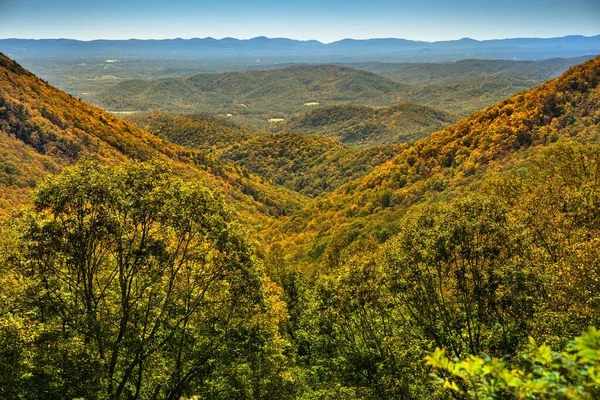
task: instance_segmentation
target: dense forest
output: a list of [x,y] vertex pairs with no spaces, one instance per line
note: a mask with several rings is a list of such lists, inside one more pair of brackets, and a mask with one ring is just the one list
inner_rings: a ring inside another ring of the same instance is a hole
[[362,149],[350,148],[324,137],[294,133],[267,134],[243,129],[226,120],[207,115],[179,115],[155,113],[129,119],[147,131],[176,144],[209,152],[223,159],[231,160],[275,184],[284,186],[294,191],[311,197],[332,191],[343,184],[365,175],[375,167],[391,159],[403,147],[398,145],[374,146]]
[[[0,54],[0,335],[0,397],[10,399],[523,399],[596,399],[600,393],[600,307],[600,57],[571,68],[561,76],[502,101],[430,134],[422,132],[400,143],[349,148],[316,128],[329,125],[334,133],[372,123],[379,135],[414,132],[399,122],[401,114],[413,111],[421,118],[446,125],[450,114],[404,103],[383,108],[344,106],[314,110],[283,125],[314,127],[312,132],[267,132],[212,115],[148,114],[125,121],[56,89]],[[335,69],[337,75],[356,74],[350,69]],[[306,66],[294,72],[304,77]]]
[[[138,62],[132,65],[117,63],[86,63],[84,72],[72,66],[58,65],[52,72],[42,71],[93,103],[111,111],[138,114],[153,111],[184,113],[208,113],[225,117],[241,124],[264,128],[273,124],[268,121],[288,120],[324,106],[329,108],[324,113],[348,113],[349,109],[338,110],[335,106],[392,107],[382,110],[373,110],[369,119],[352,121],[350,126],[330,126],[330,136],[346,144],[370,145],[417,139],[476,111],[496,103],[514,94],[538,85],[561,74],[570,66],[581,63],[591,57],[537,61],[467,60],[450,63],[425,64],[361,63],[338,65],[273,65],[271,69],[243,71],[193,74],[189,77],[173,76],[170,68],[144,73],[144,66]],[[307,127],[301,117],[290,126],[304,133],[322,134],[322,131],[304,131]],[[186,64],[180,75],[193,71],[193,66]],[[367,111],[357,109],[355,117],[359,117]],[[156,74],[166,75],[158,80]]]
[[248,71],[213,74],[199,74],[184,78],[180,77],[155,80],[127,80],[94,94],[93,101],[107,110],[124,111],[132,110],[145,112],[157,110],[179,113],[183,112],[194,113],[200,112],[243,117],[245,122],[257,124],[272,118],[283,118],[319,104],[338,104],[352,102],[376,106],[385,106],[399,101],[399,95],[407,86],[370,72],[332,65],[321,65],[317,66],[292,66],[287,68],[259,71]]

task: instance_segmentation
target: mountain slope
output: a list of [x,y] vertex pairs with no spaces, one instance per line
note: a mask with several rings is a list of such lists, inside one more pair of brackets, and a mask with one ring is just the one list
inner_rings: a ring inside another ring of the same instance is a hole
[[214,153],[228,147],[233,143],[249,139],[260,133],[243,128],[227,119],[212,116],[208,114],[191,114],[187,115],[158,113],[132,116],[126,118],[139,127],[153,134],[169,141],[186,147]]
[[392,160],[378,167],[364,178],[351,182],[315,204],[284,220],[270,232],[271,237],[285,238],[283,243],[294,247],[296,256],[317,258],[321,257],[329,242],[339,236],[355,239],[359,237],[383,240],[396,230],[395,221],[412,205],[438,198],[448,198],[476,183],[486,172],[503,168],[538,148],[557,141],[567,141],[600,143],[600,57],[570,69],[560,77],[528,91],[517,95],[479,112],[441,131],[434,133],[402,151]]
[[129,119],[139,126],[162,138],[187,147],[210,151],[219,158],[228,159],[270,181],[309,196],[316,196],[333,190],[342,185],[367,174],[376,166],[390,159],[401,150],[402,146],[378,146],[367,149],[353,149],[324,137],[296,133],[260,134],[248,131],[238,127],[225,120],[206,115],[177,115],[156,113],[145,116],[137,116]]
[[417,140],[434,131],[440,130],[458,119],[448,113],[428,107],[407,103],[400,103],[392,106],[381,108],[374,108],[363,106],[344,105],[319,108],[304,114],[294,116],[284,123],[282,127],[283,131],[305,133],[325,136],[350,146],[370,146],[382,144],[401,143]]
[[10,59],[0,54],[0,133],[3,137],[0,172],[1,200],[4,206],[11,207],[22,203],[27,194],[43,177],[57,172],[64,166],[72,163],[81,156],[92,155],[105,162],[119,162],[127,160],[158,160],[170,164],[178,174],[187,179],[201,179],[211,186],[223,191],[230,200],[234,202],[244,220],[264,220],[269,215],[277,215],[289,213],[305,201],[299,194],[269,184],[232,163],[223,161],[199,151],[190,150],[167,142],[105,112],[80,101],[42,81]]
[[339,187],[370,172],[375,166],[380,165],[390,159],[401,150],[402,146],[377,146],[366,149],[352,149],[334,142],[327,138],[310,135],[293,133],[283,133],[281,134],[256,136],[248,140],[237,143],[219,153],[223,157],[237,162],[244,167],[268,179],[276,184],[284,186],[303,194],[311,196],[315,196],[330,192]]

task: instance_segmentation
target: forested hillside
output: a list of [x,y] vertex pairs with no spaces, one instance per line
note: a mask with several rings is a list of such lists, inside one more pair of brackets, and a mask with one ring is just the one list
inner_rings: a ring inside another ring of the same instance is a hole
[[430,133],[441,129],[456,121],[457,117],[445,112],[426,107],[408,103],[400,103],[389,107],[373,108],[364,106],[346,105],[323,107],[307,113],[294,116],[284,123],[281,128],[283,131],[305,133],[328,137],[335,140],[348,145],[366,147],[375,145],[397,143],[406,143],[425,137]]
[[4,136],[2,164],[0,169],[1,199],[4,210],[27,201],[32,188],[44,177],[58,172],[61,168],[74,162],[82,156],[92,156],[106,163],[113,163],[128,160],[158,160],[169,163],[180,175],[189,178],[202,179],[210,186],[220,189],[236,202],[238,209],[248,217],[256,218],[261,216],[286,214],[299,207],[304,200],[293,192],[272,186],[235,165],[218,159],[206,153],[189,149],[171,144],[101,110],[84,103],[40,80],[7,57],[0,55],[0,134]]
[[[140,114],[152,111],[183,113],[206,113],[226,117],[240,124],[279,128],[280,123],[293,118],[293,125],[299,128],[296,115],[312,112],[314,108],[344,105],[380,107],[393,105],[399,102],[414,103],[400,121],[390,118],[391,126],[378,134],[385,137],[385,143],[405,135],[414,136],[415,131],[420,134],[445,127],[441,125],[430,125],[434,119],[450,119],[439,115],[441,111],[463,117],[522,91],[529,89],[559,75],[569,67],[587,59],[582,57],[573,59],[559,59],[525,62],[497,60],[465,60],[452,63],[416,64],[357,64],[355,69],[344,66],[322,65],[291,66],[284,68],[276,66],[272,70],[232,72],[216,74],[200,74],[187,78],[177,77],[149,80],[125,80],[121,78],[95,83],[105,89],[84,95],[91,101],[109,111]],[[340,139],[349,144],[371,143],[366,137],[374,128],[373,124],[389,122],[367,120],[354,122],[358,127],[339,126],[349,137]],[[417,105],[434,108],[439,111],[423,109],[421,116]],[[107,63],[105,73],[118,67]],[[399,128],[396,135],[394,126]],[[457,117],[451,117],[453,123]]]
[[294,133],[264,134],[249,131],[236,126],[224,120],[205,115],[189,115],[152,114],[129,119],[157,136],[187,147],[208,151],[220,158],[230,160],[273,183],[312,197],[334,190],[342,185],[365,175],[378,165],[382,164],[396,155],[402,146],[377,146],[364,149],[352,149],[326,138],[311,135]]
[[[387,399],[524,398],[558,398],[567,391],[569,399],[596,399],[600,391],[599,383],[588,375],[597,367],[600,348],[598,331],[591,331],[576,345],[567,345],[571,338],[600,323],[598,286],[600,222],[600,150],[598,145],[553,144],[510,171],[488,175],[478,190],[451,200],[416,206],[395,220],[400,226],[399,233],[380,246],[375,239],[344,249],[359,223],[345,227],[326,254],[317,278],[288,271],[295,264],[293,259],[283,260],[284,249],[273,246],[269,259],[279,272],[291,318],[286,326],[294,340],[300,365],[313,395],[367,399]],[[436,368],[439,381],[431,379],[432,366]],[[550,352],[550,348],[565,350],[562,354]],[[429,356],[427,366],[421,361]]]
[[315,204],[310,205],[289,220],[283,219],[273,233],[285,243],[300,246],[299,257],[320,259],[331,241],[338,237],[343,247],[358,238],[385,240],[390,234],[398,231],[397,219],[411,205],[435,199],[452,197],[478,182],[485,172],[502,169],[540,147],[559,141],[586,143],[597,142],[599,125],[598,114],[600,97],[599,82],[600,59],[596,58],[570,70],[560,77],[545,84],[510,98],[471,116],[408,147],[390,161],[378,167],[364,178],[351,182]]
[[[412,143],[352,149],[329,138],[302,133],[266,134],[214,116],[153,114],[131,118],[138,126],[86,104],[49,85],[0,54],[0,289],[0,397],[10,399],[401,399],[412,400],[565,398],[591,400],[600,397],[600,331],[600,266],[600,57],[571,68],[560,77],[511,97]],[[333,107],[324,116],[330,126],[353,126],[355,113],[362,122],[383,114],[381,132],[392,129],[413,106],[401,104],[386,109]]]
[[204,114],[190,114],[184,115],[161,113],[151,113],[143,115],[126,117],[127,119],[139,127],[157,136],[183,146],[210,152],[220,151],[239,141],[246,140],[261,133],[249,130],[247,126],[243,128],[227,119]]
[[389,64],[379,71],[383,67],[373,66],[363,68],[370,70],[397,82],[410,85],[410,89],[403,93],[402,101],[425,105],[465,116],[498,102],[517,93],[541,84],[560,75],[569,67],[583,62],[593,57],[589,56],[569,59],[554,59],[535,61],[492,60],[464,60],[448,63],[413,63],[394,68]]
[[405,86],[372,73],[338,66],[323,65],[319,66],[295,66],[283,69],[237,72],[214,74],[201,74],[185,78],[169,78],[158,80],[134,80],[122,82],[97,94],[93,100],[105,109],[112,111],[155,111],[185,113],[195,113],[200,112],[223,115],[242,116],[251,121],[266,123],[270,118],[286,118],[290,114],[305,110],[313,104],[336,104],[352,102],[368,105],[388,105],[396,102]]

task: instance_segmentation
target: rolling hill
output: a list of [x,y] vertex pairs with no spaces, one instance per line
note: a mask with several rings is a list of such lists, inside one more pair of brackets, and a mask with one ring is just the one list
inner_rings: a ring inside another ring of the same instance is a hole
[[230,162],[220,160],[206,153],[174,145],[109,114],[99,109],[88,105],[41,80],[4,55],[0,55],[0,133],[2,137],[0,165],[0,208],[6,211],[27,201],[32,188],[44,177],[57,172],[63,167],[72,163],[82,156],[92,156],[108,163],[120,162],[128,160],[157,160],[167,163],[178,174],[187,179],[201,179],[208,185],[221,191],[239,209],[239,217],[246,222],[264,220],[271,216],[289,213],[301,206],[306,199],[294,192],[272,185],[246,170]]
[[332,191],[342,185],[367,174],[375,167],[390,159],[399,152],[402,146],[377,146],[366,149],[350,148],[328,138],[305,134],[292,133],[262,134],[242,129],[228,121],[207,115],[178,115],[154,113],[129,119],[137,125],[162,138],[187,147],[207,151],[222,159],[228,159],[275,184],[284,186],[299,193],[313,197]]
[[401,103],[386,107],[377,108],[349,105],[332,106],[319,108],[304,114],[294,116],[280,126],[283,131],[305,133],[328,137],[347,145],[365,147],[383,144],[404,143],[420,139],[432,132],[439,130],[456,121],[458,118],[448,113],[424,106],[407,103]]
[[373,72],[390,79],[411,86],[402,95],[403,101],[424,105],[444,110],[464,117],[476,111],[494,104],[517,93],[539,85],[562,74],[570,67],[581,63],[593,57],[584,56],[575,58],[560,58],[532,61],[498,60],[467,59],[454,62],[438,63],[409,63],[405,64],[377,63],[348,64],[348,66]]
[[[450,122],[448,117],[442,118],[444,124],[455,121],[513,95],[538,85],[561,74],[570,66],[578,64],[590,57],[533,61],[482,60],[469,59],[450,63],[393,64],[371,63],[347,64],[359,70],[345,66],[315,65],[293,66],[268,70],[233,72],[217,74],[199,74],[188,78],[178,77],[151,80],[95,79],[85,81],[94,83],[101,90],[86,94],[85,98],[109,111],[129,113],[141,113],[151,111],[186,113],[202,112],[229,118],[239,124],[267,127],[273,131],[281,130],[281,123],[318,108],[350,104],[360,106],[380,107],[393,105],[399,102],[410,103],[433,108],[457,115]],[[410,131],[394,133],[395,128],[388,125],[376,135],[386,137],[381,141],[376,140],[372,143],[385,143],[404,141],[400,136],[408,135],[413,139],[446,126],[431,124],[431,118],[440,119],[430,110],[418,110],[414,106],[403,115],[413,115],[414,121],[400,121],[393,117],[383,119],[395,119],[401,128]],[[352,121],[351,125],[367,125],[354,128],[335,126],[347,132],[334,137],[344,143],[355,145],[368,145],[372,142],[365,136],[382,122],[379,117],[372,121]],[[292,122],[296,130],[305,132],[307,122]],[[113,71],[117,66],[106,63],[104,71]],[[325,133],[309,129],[308,132],[319,134]],[[427,125],[423,127],[416,126],[423,122]]]
[[270,238],[277,238],[290,248],[287,253],[298,259],[320,259],[330,243],[335,243],[338,237],[383,241],[399,229],[395,224],[411,205],[438,199],[447,199],[476,185],[486,173],[504,168],[551,143],[560,142],[598,143],[600,139],[600,56],[579,66],[572,67],[560,77],[476,113],[443,130],[436,132],[405,149],[388,162],[376,168],[366,176],[344,186],[289,218],[283,219],[270,233]]
[[532,61],[496,60],[467,59],[454,62],[442,63],[422,63],[404,64],[395,69],[390,64],[379,67],[375,65],[359,69],[369,70],[398,82],[414,85],[447,85],[455,83],[459,80],[486,77],[509,77],[542,82],[557,77],[570,67],[585,62],[594,56],[585,56],[574,58],[560,58]]
[[269,118],[286,118],[291,114],[307,110],[311,105],[322,104],[338,104],[352,102],[369,105],[386,105],[394,103],[405,86],[372,73],[338,66],[324,65],[320,66],[295,66],[283,69],[237,72],[217,74],[203,74],[182,78],[170,78],[151,81],[140,80],[124,81],[97,94],[93,101],[109,111],[155,111],[185,113],[201,112],[221,115],[242,116],[265,124]]
[[431,107],[465,117],[476,111],[487,107],[515,94],[531,88],[544,82],[545,80],[538,81],[527,78],[496,76],[484,76],[471,78],[457,79],[453,83],[443,84],[434,84],[423,86],[414,85],[402,95],[404,101]]

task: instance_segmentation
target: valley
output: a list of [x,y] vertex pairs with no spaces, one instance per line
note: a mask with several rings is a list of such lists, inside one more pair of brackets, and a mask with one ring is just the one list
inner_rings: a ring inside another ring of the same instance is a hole
[[594,399],[600,395],[596,371],[600,363],[600,222],[600,36],[549,39],[463,40],[431,42],[394,39],[344,40],[327,43],[286,39],[60,40],[0,39],[0,99],[0,397],[14,399],[386,399],[426,400],[559,398]]

